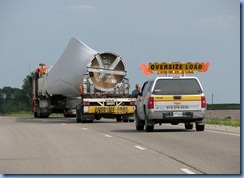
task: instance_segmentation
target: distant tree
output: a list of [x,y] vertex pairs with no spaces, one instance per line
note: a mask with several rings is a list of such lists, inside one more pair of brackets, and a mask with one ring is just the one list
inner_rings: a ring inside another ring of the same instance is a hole
[[14,112],[23,111],[29,111],[31,110],[32,90],[32,79],[33,73],[30,73],[32,74],[26,76],[26,77],[23,81],[22,89],[9,87],[9,86],[4,87],[1,89],[0,90],[0,113],[2,114]]
[[23,99],[25,103],[26,109],[29,110],[31,109],[32,93],[32,82],[34,77],[34,73],[32,72],[31,74],[27,75],[23,81],[22,89],[22,93]]

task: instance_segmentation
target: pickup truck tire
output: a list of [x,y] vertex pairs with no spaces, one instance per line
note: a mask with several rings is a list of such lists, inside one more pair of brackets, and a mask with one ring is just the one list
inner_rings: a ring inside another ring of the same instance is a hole
[[140,120],[139,116],[138,115],[136,110],[135,112],[135,118],[136,122],[135,123],[137,132],[138,131],[143,131],[144,129],[144,124],[145,126],[144,121]]
[[145,128],[146,132],[153,132],[154,130],[154,122],[149,120],[145,110],[145,106],[144,107],[145,124]]
[[200,123],[196,123],[196,131],[204,131],[205,127],[205,124]]
[[185,123],[185,129],[193,129],[193,124],[191,123]]

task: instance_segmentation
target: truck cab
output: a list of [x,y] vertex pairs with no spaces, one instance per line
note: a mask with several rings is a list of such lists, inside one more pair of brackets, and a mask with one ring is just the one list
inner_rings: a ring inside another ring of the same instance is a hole
[[185,129],[193,129],[193,125],[194,123],[197,131],[204,131],[205,127],[205,124],[206,98],[204,94],[202,86],[200,82],[197,77],[193,76],[179,75],[168,75],[164,76],[159,76],[154,79],[144,82],[141,93],[139,94],[137,98],[135,114],[136,126],[136,130],[144,130],[144,126],[147,132],[153,132],[155,124],[164,124],[168,123],[173,125],[177,125],[180,123],[184,123]]

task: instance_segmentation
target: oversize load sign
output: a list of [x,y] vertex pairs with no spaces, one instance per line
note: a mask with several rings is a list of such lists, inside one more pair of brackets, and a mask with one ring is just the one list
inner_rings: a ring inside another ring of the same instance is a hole
[[176,71],[199,71],[203,69],[204,65],[203,61],[202,63],[197,62],[195,63],[149,63],[149,70],[154,71],[167,72],[174,71],[178,72]]

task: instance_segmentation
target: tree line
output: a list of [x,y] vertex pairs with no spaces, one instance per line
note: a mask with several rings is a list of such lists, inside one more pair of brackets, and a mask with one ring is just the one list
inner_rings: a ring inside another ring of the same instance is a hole
[[32,79],[32,75],[34,74],[29,74],[31,75],[27,75],[25,79],[23,80],[23,84],[21,88],[13,88],[8,86],[1,88],[0,89],[0,114],[5,114],[22,111],[31,111],[32,103],[32,85],[31,87]]

